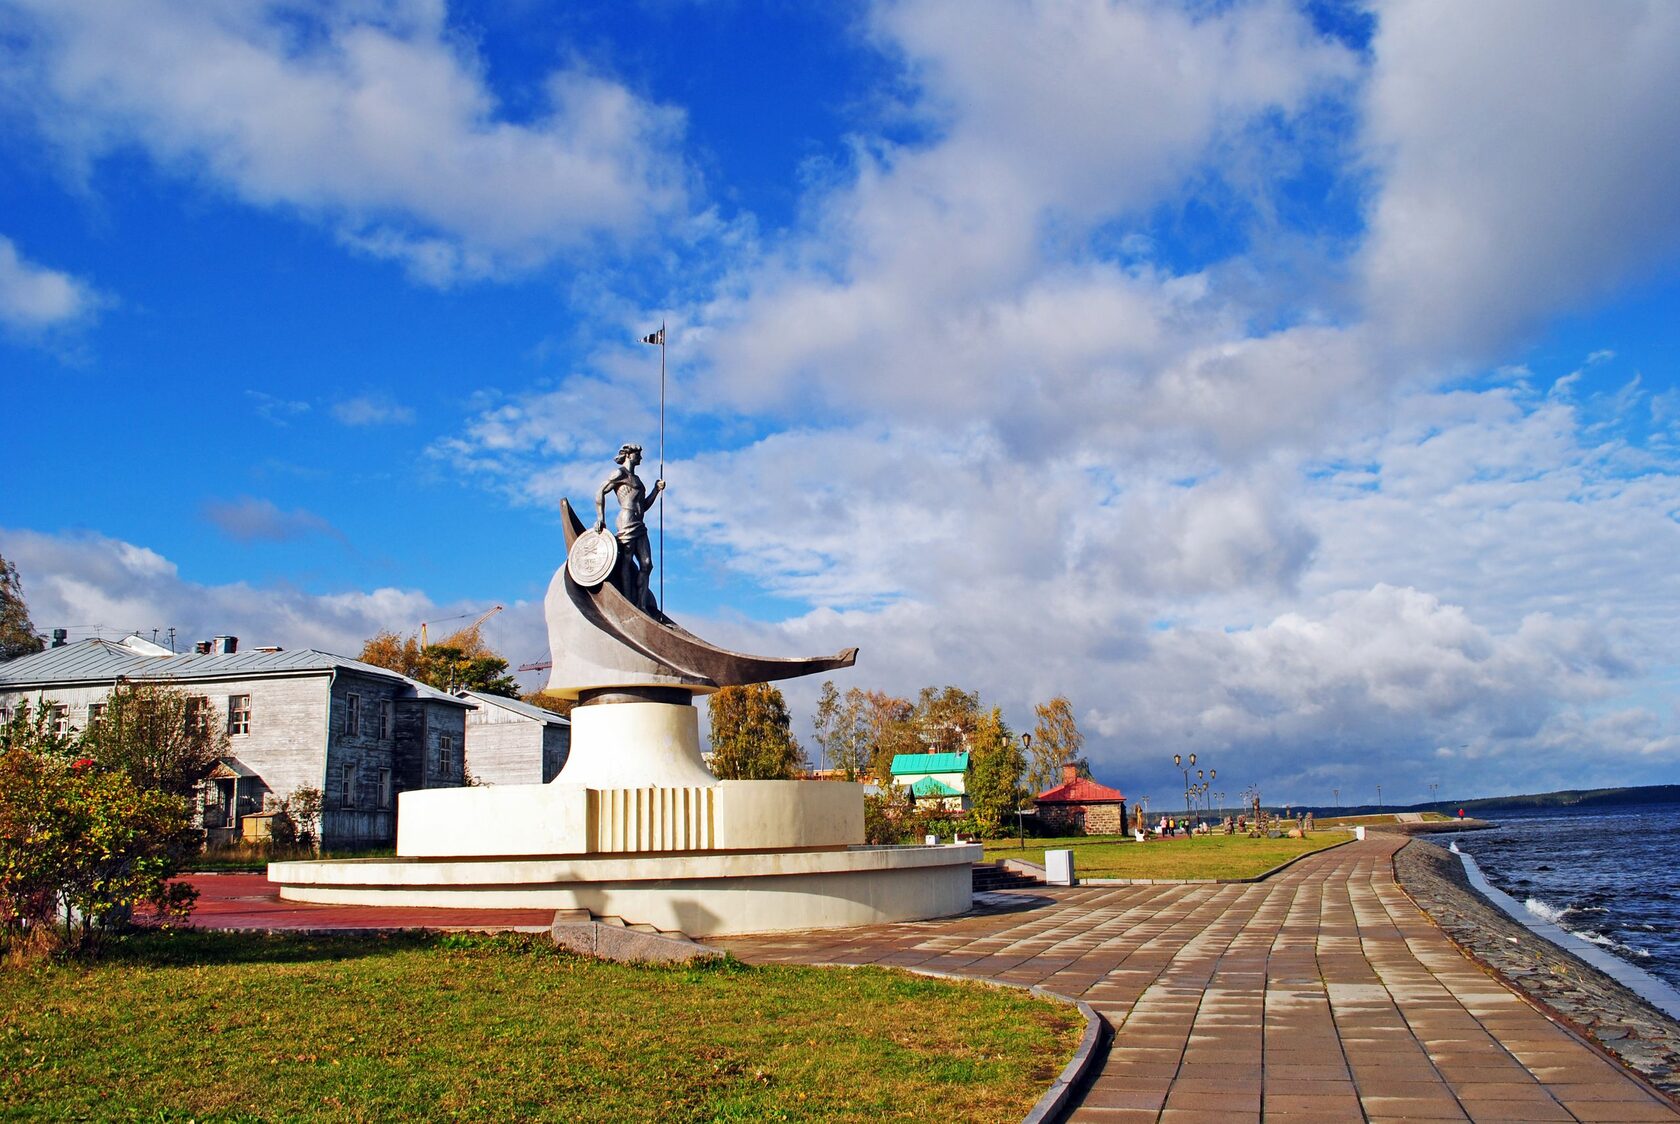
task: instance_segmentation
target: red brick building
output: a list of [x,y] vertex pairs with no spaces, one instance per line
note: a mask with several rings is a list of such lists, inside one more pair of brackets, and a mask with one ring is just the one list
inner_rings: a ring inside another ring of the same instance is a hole
[[1039,794],[1035,801],[1040,823],[1048,828],[1067,833],[1110,834],[1124,834],[1126,811],[1124,797],[1120,791],[1079,776],[1075,765],[1064,765],[1062,783]]

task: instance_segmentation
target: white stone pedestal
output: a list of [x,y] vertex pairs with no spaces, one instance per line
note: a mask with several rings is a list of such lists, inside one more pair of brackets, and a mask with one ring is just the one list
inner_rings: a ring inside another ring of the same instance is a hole
[[566,765],[552,783],[602,789],[709,786],[718,783],[704,763],[700,749],[697,708],[691,704],[628,702],[579,706],[571,714],[572,732],[571,749]]

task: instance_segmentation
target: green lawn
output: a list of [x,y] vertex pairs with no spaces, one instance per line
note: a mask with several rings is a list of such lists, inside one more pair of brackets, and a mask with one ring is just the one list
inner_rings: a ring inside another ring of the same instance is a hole
[[316,938],[175,932],[131,938],[99,964],[0,967],[0,1117],[215,1119],[220,1118],[655,1120],[921,1120],[933,1115],[975,1121],[1019,1121],[1072,1055],[1084,1026],[1076,1010],[1009,990],[931,980],[891,970],[764,967],[657,968],[601,963],[558,952],[544,938],[424,937]]
[[1043,864],[1045,849],[1073,849],[1075,875],[1082,878],[1150,878],[1173,879],[1236,878],[1255,877],[1299,855],[1346,841],[1350,836],[1340,831],[1319,831],[1304,839],[1250,839],[1246,835],[1153,839],[1140,845],[1127,836],[1086,836],[1055,839],[1029,839],[1025,849],[1016,846],[1016,840],[1005,839],[985,842],[986,861],[1014,858]]

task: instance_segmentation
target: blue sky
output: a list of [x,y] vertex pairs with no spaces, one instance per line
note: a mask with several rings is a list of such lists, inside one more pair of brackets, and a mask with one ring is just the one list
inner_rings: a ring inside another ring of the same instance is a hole
[[[159,628],[350,651],[368,634],[504,603],[488,634],[517,663],[545,654],[539,602],[559,557],[558,497],[585,503],[622,440],[657,446],[657,352],[636,337],[669,322],[667,592],[673,614],[742,648],[794,654],[863,647],[844,687],[976,687],[1021,727],[1036,700],[1069,694],[1101,774],[1136,795],[1170,789],[1165,760],[1186,747],[1276,799],[1462,794],[1679,779],[1680,223],[1680,10],[1666,4],[975,3],[478,5],[406,2],[172,5],[0,0],[0,362],[10,423],[0,551],[19,565],[37,624],[82,635]],[[808,712],[814,683],[789,692]]]

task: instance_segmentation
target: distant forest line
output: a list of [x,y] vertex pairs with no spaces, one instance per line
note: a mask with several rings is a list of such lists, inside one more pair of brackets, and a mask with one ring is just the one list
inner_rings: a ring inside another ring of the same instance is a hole
[[1299,806],[1296,811],[1312,811],[1317,815],[1357,815],[1384,812],[1439,811],[1452,816],[1461,808],[1468,816],[1484,812],[1558,808],[1626,806],[1680,803],[1680,785],[1652,785],[1630,787],[1564,790],[1537,794],[1525,794],[1457,801],[1442,800],[1405,805],[1347,805],[1339,807]]

